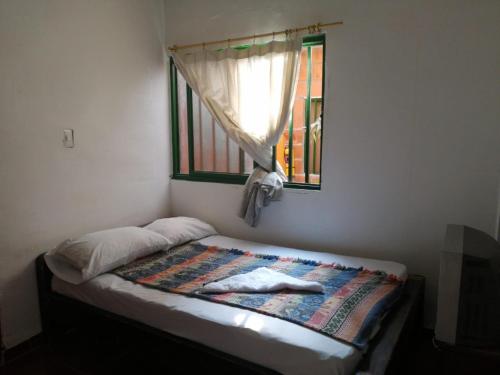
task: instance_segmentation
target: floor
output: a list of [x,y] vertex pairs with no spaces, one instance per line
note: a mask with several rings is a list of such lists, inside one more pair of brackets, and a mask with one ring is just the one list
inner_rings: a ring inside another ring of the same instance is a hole
[[[53,350],[49,350],[46,345],[38,345],[22,356],[12,360],[0,370],[1,375],[23,375],[28,374],[47,375],[142,374],[146,373],[185,374],[201,373],[200,369],[217,368],[217,374],[241,374],[242,372],[229,364],[223,368],[207,355],[192,355],[186,358],[186,352],[180,352],[175,346],[137,332],[126,332],[121,326],[111,327],[107,324],[100,334],[89,334],[90,330],[81,330],[68,333],[65,339],[55,345]],[[416,344],[414,349],[403,363],[403,368],[398,369],[393,373],[406,375],[437,374],[463,375],[485,373],[493,374],[500,373],[500,364],[489,361],[440,351],[432,345],[432,332],[424,331],[420,337],[416,338]]]

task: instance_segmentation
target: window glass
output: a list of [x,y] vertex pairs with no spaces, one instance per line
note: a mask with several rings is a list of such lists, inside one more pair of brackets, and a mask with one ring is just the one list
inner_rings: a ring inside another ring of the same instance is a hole
[[[198,98],[187,86],[185,80],[173,66],[177,81],[171,79],[171,84],[176,85],[178,114],[173,118],[173,127],[177,130],[178,144],[173,150],[177,150],[178,164],[175,168],[174,178],[188,176],[192,181],[196,179],[237,183],[243,183],[246,177],[254,168],[254,161],[235,143],[225,133]],[[289,121],[276,147],[276,160],[280,163],[288,177],[287,186],[319,186],[321,173],[323,88],[324,55],[323,50],[324,37],[316,36],[311,38],[306,38],[300,56],[300,68],[296,92]],[[189,170],[190,158],[192,158],[193,172]],[[190,150],[190,133],[192,137],[192,149]],[[223,176],[237,176],[227,179]]]

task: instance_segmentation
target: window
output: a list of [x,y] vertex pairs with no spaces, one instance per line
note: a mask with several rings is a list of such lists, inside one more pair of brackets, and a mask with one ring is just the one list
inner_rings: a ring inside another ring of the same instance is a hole
[[[255,166],[253,160],[235,143],[224,132],[188,85],[171,60],[170,68],[172,134],[174,179],[231,183],[243,184]],[[319,189],[321,180],[322,124],[324,77],[324,35],[315,35],[304,38],[301,54],[299,77],[292,111],[289,123],[274,150],[273,155],[283,168],[288,177],[285,187],[296,188]]]

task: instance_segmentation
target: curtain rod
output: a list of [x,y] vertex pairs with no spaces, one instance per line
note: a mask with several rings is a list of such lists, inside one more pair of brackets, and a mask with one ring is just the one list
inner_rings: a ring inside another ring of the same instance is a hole
[[213,41],[202,43],[198,43],[182,45],[174,45],[168,48],[169,51],[175,51],[180,49],[184,49],[203,46],[225,43],[227,42],[229,44],[232,42],[253,39],[271,36],[275,37],[279,35],[301,32],[307,30],[310,34],[322,32],[321,31],[322,28],[338,26],[343,25],[343,21],[336,21],[338,22],[327,23],[323,24],[319,23],[303,27],[291,29],[288,29],[276,32],[271,32],[260,34],[256,34],[242,37],[232,38],[221,40]]

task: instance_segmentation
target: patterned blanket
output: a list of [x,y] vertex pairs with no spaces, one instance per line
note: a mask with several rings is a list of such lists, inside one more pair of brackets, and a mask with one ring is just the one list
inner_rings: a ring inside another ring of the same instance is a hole
[[[235,249],[226,249],[198,244],[189,244],[166,252],[160,252],[118,268],[111,272],[125,279],[153,288],[168,292],[177,293],[255,311],[295,323],[351,344],[360,349],[366,346],[378,321],[399,296],[402,289],[402,281],[381,271],[370,271],[359,268],[350,268],[335,264],[324,264],[309,260],[286,258],[270,255],[254,254]],[[259,267],[267,267],[301,279],[320,282],[324,287],[324,294],[286,290],[270,293],[242,293],[202,294],[197,292],[204,284],[240,273],[249,272]]]

